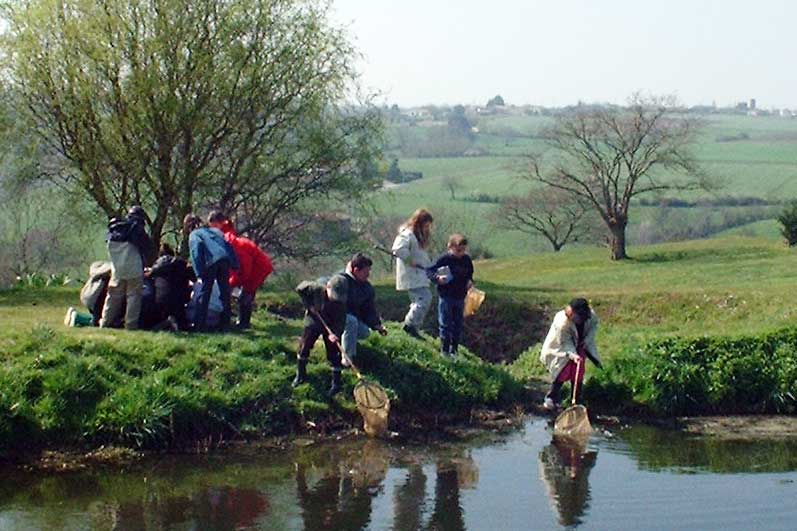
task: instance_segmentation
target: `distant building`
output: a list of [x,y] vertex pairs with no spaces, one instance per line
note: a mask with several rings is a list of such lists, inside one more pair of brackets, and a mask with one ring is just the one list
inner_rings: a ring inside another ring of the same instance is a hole
[[749,106],[750,110],[756,110],[756,100],[755,98],[751,98],[749,101]]

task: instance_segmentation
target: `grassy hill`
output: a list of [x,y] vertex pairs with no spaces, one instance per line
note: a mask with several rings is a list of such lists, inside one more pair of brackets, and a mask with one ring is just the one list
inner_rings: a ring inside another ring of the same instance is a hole
[[[473,146],[483,156],[436,158],[413,158],[402,153],[399,145],[394,142],[389,157],[396,156],[402,170],[423,172],[424,178],[401,186],[377,197],[376,202],[385,216],[403,217],[422,205],[449,218],[447,225],[458,226],[498,257],[518,256],[550,249],[543,239],[514,231],[496,230],[488,221],[497,208],[495,204],[464,201],[469,196],[487,194],[499,197],[526,192],[533,185],[517,179],[518,168],[522,167],[524,154],[539,150],[543,145],[537,134],[551,119],[543,116],[484,116],[473,119],[480,131]],[[702,197],[755,197],[775,201],[797,197],[797,120],[770,116],[723,115],[715,114],[702,117],[704,127],[694,152],[704,169],[722,186],[713,193],[697,192],[683,196],[693,200]],[[628,236],[631,243],[692,238],[696,232],[693,227],[707,217],[713,221],[699,233],[711,234],[735,227],[746,214],[762,219],[771,216],[771,210],[743,208],[727,209],[700,207],[679,210],[669,215],[665,229],[651,236],[650,227],[662,226],[661,214],[658,209],[637,207],[632,210]],[[452,176],[460,178],[455,200],[443,186],[444,178]],[[403,127],[405,135],[426,135],[425,127]],[[756,235],[768,236],[758,227]]]

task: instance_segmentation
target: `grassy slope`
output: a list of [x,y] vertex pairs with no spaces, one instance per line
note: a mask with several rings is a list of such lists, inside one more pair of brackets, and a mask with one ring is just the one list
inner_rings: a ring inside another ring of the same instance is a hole
[[[319,344],[314,352],[310,384],[293,391],[289,386],[300,322],[259,311],[252,334],[204,335],[197,336],[64,328],[61,321],[65,307],[76,302],[76,288],[0,292],[0,354],[0,438],[6,445],[15,438],[46,443],[102,441],[157,447],[180,445],[200,438],[288,432],[306,421],[349,422],[356,418],[350,392],[355,379],[347,373],[347,391],[331,403],[325,396],[329,372]],[[588,296],[603,321],[598,343],[605,361],[654,339],[677,336],[758,334],[791,324],[795,313],[791,299],[797,256],[790,250],[770,240],[730,237],[725,239],[631,248],[633,261],[610,263],[602,249],[573,249],[506,260],[481,261],[476,263],[476,279],[489,296],[477,319],[469,321],[471,336],[489,346],[514,330],[529,334],[528,346],[543,336],[553,313],[574,296]],[[469,354],[454,364],[437,357],[435,341],[411,341],[392,323],[390,337],[371,337],[362,345],[362,369],[391,390],[395,411],[414,415],[439,411],[462,415],[475,405],[506,406],[518,397],[519,387],[504,371],[483,363]],[[393,319],[401,315],[405,302],[385,278],[378,285],[380,305]],[[519,378],[543,374],[531,348],[511,370]],[[260,296],[271,304],[296,309],[297,302],[292,294],[268,292]]]
[[497,283],[515,286],[520,290],[547,294],[553,303],[561,305],[574,296],[583,295],[591,299],[605,322],[598,346],[608,355],[631,344],[638,344],[654,337],[679,334],[721,334],[754,333],[790,324],[795,316],[790,294],[794,283],[793,273],[797,264],[797,255],[779,243],[766,240],[730,237],[722,240],[709,240],[631,248],[630,253],[635,259],[620,263],[607,262],[604,250],[584,249],[566,249],[559,253],[548,253],[527,258],[487,261],[477,265],[478,276]]

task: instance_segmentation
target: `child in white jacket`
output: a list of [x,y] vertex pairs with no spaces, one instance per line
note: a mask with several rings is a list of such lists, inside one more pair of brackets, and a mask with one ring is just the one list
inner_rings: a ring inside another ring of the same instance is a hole
[[410,307],[404,319],[403,330],[413,337],[420,338],[419,330],[422,326],[431,304],[432,294],[429,287],[430,281],[426,272],[431,262],[427,249],[430,237],[433,217],[426,209],[418,209],[412,215],[400,228],[399,233],[394,240],[391,251],[396,258],[396,291],[407,291],[410,299]]
[[565,309],[558,312],[555,317],[541,349],[540,360],[548,370],[552,378],[551,390],[546,394],[543,406],[551,410],[558,408],[560,391],[564,382],[570,381],[573,386],[576,381],[583,382],[586,358],[588,357],[600,368],[601,364],[595,341],[598,324],[597,315],[591,309],[587,300],[582,298],[574,298]]

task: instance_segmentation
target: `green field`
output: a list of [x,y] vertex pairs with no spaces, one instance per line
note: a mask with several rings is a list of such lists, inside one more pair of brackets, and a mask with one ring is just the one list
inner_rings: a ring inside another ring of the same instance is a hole
[[[531,183],[517,178],[523,166],[523,155],[540,150],[544,144],[535,136],[552,119],[541,116],[490,116],[474,118],[474,123],[479,129],[474,145],[484,156],[433,158],[407,158],[399,151],[388,152],[388,157],[398,157],[401,170],[423,172],[423,179],[402,185],[376,197],[375,202],[385,216],[405,217],[416,208],[423,206],[442,213],[451,220],[445,226],[457,225],[496,256],[517,256],[551,249],[544,240],[515,231],[498,230],[490,224],[490,214],[496,210],[496,204],[462,201],[468,196],[486,194],[499,197],[524,193],[532,187]],[[703,128],[694,152],[704,169],[719,186],[711,192],[695,192],[680,196],[686,199],[726,197],[754,197],[775,201],[797,197],[797,120],[771,116],[719,115],[702,116]],[[632,210],[628,238],[631,245],[646,241],[641,231],[645,225],[662,223],[656,208],[637,208]],[[712,217],[720,234],[724,234],[721,220],[717,220],[717,209],[693,208],[672,214],[668,223],[676,224],[675,217],[682,216],[682,230],[673,233],[687,233],[687,226]],[[754,230],[741,233],[776,239],[778,235],[772,224],[760,224]],[[460,185],[453,200],[450,193],[443,185],[445,177],[459,177]],[[404,127],[412,134],[424,135],[423,127]]]

